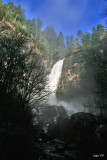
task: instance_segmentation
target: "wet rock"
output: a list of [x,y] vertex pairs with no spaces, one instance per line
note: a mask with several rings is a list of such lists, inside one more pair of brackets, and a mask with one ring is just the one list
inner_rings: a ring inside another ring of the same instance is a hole
[[95,122],[95,118],[92,114],[81,112],[77,112],[79,113],[73,114],[70,118],[70,123],[69,125],[71,137],[74,141],[81,142],[88,142],[88,143],[94,139],[95,139],[95,135],[94,133],[96,121]]
[[41,109],[41,114],[39,118],[40,121],[42,122],[43,126],[47,126],[47,124],[51,124],[55,122],[59,116],[61,119],[65,119],[63,118],[67,117],[67,113],[63,106],[49,106],[51,105],[47,106],[49,105],[46,106]]
[[80,160],[81,153],[81,149],[79,147],[78,149],[78,144],[69,144],[66,142],[62,141],[58,139],[53,139],[55,140],[52,140],[46,143],[45,146],[45,151],[48,158],[47,159],[49,158],[53,160],[55,157],[55,160],[56,160],[57,157],[57,160],[63,159],[70,160]]
[[98,126],[96,130],[96,134],[98,138],[99,139],[107,142],[107,125],[102,125]]
[[74,151],[68,150],[63,153],[65,157],[71,160],[79,160],[78,156],[76,155],[78,155],[78,151]]
[[46,155],[46,160],[67,160],[66,157],[60,155],[49,153],[47,154]]
[[101,125],[107,125],[107,117],[103,115],[97,115],[95,116],[96,120],[96,123],[97,127]]
[[91,128],[95,126],[95,119],[94,115],[93,115],[89,113],[81,112],[79,112],[74,114],[70,117],[70,121],[71,121],[73,125],[78,126],[80,126],[90,128],[91,126]]

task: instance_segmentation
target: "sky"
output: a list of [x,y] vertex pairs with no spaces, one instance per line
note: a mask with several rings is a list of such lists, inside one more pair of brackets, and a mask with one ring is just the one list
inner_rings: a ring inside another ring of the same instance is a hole
[[43,22],[43,29],[47,26],[54,26],[54,27],[58,35],[61,30],[65,36],[68,35],[73,34],[74,36],[74,38],[77,34],[77,31],[80,29],[83,33],[88,32],[92,33],[91,32],[93,26],[95,26],[95,27],[99,24],[103,24],[104,27],[105,25],[105,19],[102,18],[102,14],[104,10],[106,5],[107,5],[107,0],[106,2],[103,0],[3,0],[4,3],[12,2],[16,5],[21,4],[22,8],[25,9],[25,14],[27,19],[30,19],[40,17],[40,18]]

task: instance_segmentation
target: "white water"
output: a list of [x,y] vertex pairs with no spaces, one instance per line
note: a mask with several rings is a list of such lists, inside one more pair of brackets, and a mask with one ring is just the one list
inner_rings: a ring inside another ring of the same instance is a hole
[[48,83],[46,87],[46,91],[47,89],[50,94],[48,98],[48,104],[52,105],[56,105],[57,101],[56,95],[56,91],[58,86],[59,80],[61,76],[62,68],[64,60],[59,60],[53,67],[50,74],[49,73],[48,79]]
[[76,112],[81,111],[83,110],[83,106],[79,103],[76,103],[76,100],[74,104],[74,102],[69,102],[69,103],[67,102],[58,100],[56,96],[56,91],[58,86],[59,80],[60,79],[63,65],[64,59],[63,60],[59,60],[53,67],[50,74],[49,73],[48,79],[48,83],[46,87],[46,90],[51,93],[48,98],[48,104],[58,106],[63,106],[67,112],[69,116],[70,114],[71,116],[71,114]]

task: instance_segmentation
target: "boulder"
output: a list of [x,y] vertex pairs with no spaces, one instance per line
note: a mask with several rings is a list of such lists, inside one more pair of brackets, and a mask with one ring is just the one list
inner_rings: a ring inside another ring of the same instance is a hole
[[96,130],[96,134],[99,140],[104,141],[107,143],[107,125],[99,125]]
[[48,125],[46,124],[51,124],[55,122],[59,116],[61,119],[65,119],[67,117],[67,113],[63,106],[49,106],[51,105],[47,106],[49,105],[45,106],[41,109],[41,114],[39,118],[43,125],[44,126]]
[[103,115],[97,115],[95,116],[96,120],[96,123],[97,127],[101,125],[107,125],[107,117]]
[[85,142],[90,143],[94,138],[95,140],[95,135],[94,130],[95,132],[95,127],[96,121],[94,115],[93,115],[89,113],[80,112],[73,114],[70,118],[69,129],[70,127],[70,135],[72,139],[72,140],[81,142]]
[[78,126],[86,128],[91,128],[95,127],[95,122],[96,124],[95,117],[95,116],[89,113],[81,112],[77,112],[79,113],[76,113],[72,115],[71,114],[70,121],[72,124],[73,125],[77,126],[80,127]]

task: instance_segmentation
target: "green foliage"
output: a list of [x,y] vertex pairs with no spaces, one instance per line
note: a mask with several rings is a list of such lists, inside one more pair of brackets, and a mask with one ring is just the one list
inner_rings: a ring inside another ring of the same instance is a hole
[[8,16],[7,15],[7,5],[5,4],[3,5],[1,5],[0,8],[0,20],[4,17]]
[[46,61],[50,56],[50,51],[49,53],[50,49],[49,51],[49,46],[47,42],[47,41],[42,40],[40,43],[38,43],[37,47],[41,50],[42,54],[42,56]]
[[37,26],[39,30],[40,31],[43,25],[42,20],[41,22],[40,18],[37,18]]
[[3,0],[0,0],[0,6],[1,6],[3,2],[1,1]]
[[27,36],[26,32],[20,29],[18,29],[9,36],[0,36],[0,159],[3,159],[5,157],[6,160],[12,160],[17,159],[15,160],[23,159],[30,160],[39,159],[40,152],[39,143],[37,139],[40,135],[41,131],[40,127],[34,125],[34,116],[32,112],[31,106],[29,106],[29,100],[35,95],[40,95],[41,90],[43,89],[44,83],[44,71],[42,62],[40,57],[35,53],[27,48],[26,49]]
[[22,23],[23,25],[25,22],[24,8],[23,10],[20,5],[17,7],[11,2],[9,4],[8,2],[8,6],[7,4],[9,12],[12,14],[16,21],[18,21]]
[[35,19],[30,20],[29,18],[26,22],[26,26],[28,33],[32,34],[35,38],[36,37],[38,36],[38,32],[37,27],[35,23]]
[[[100,111],[101,115],[102,114],[104,113],[107,107],[107,99],[106,101],[107,93],[107,64],[107,41],[106,32],[101,24],[96,27],[97,28],[93,27],[92,32],[92,34],[88,33],[83,34],[81,38],[82,42],[82,46],[80,48],[79,40],[77,39],[75,40],[74,41],[72,35],[71,38],[67,36],[66,39],[66,54],[68,50],[69,52],[67,53],[72,53],[72,55],[66,58],[64,62],[63,68],[63,72],[67,74],[69,70],[70,77],[71,76],[72,76],[71,80],[66,80],[65,81],[66,77],[62,76],[63,87],[61,82],[62,89],[60,86],[58,91],[57,92],[57,96],[61,98],[65,98],[67,100],[80,95],[86,95],[91,97],[93,101],[90,100],[90,102],[89,106],[93,106],[99,108],[95,110]],[[70,50],[74,44],[74,48],[72,48],[75,51]],[[77,44],[75,44],[76,42],[77,40]]]
[[55,60],[56,59],[60,59],[65,57],[65,47],[64,40],[64,36],[62,32],[60,32],[58,38],[57,36],[56,45],[56,51],[54,55]]
[[66,41],[67,40],[66,42],[67,46],[66,52],[66,56],[71,56],[74,51],[75,46],[74,45],[74,41],[72,33],[70,37],[67,37]]
[[79,39],[77,37],[75,40],[75,48],[79,48],[80,47],[79,43]]
[[55,29],[53,28],[55,27],[48,27],[44,30],[43,35],[43,36],[46,40],[48,44],[49,48],[50,55],[53,56],[55,52],[56,48],[56,42],[57,38]]
[[80,38],[82,38],[82,34],[83,35],[81,30],[78,30],[77,36]]
[[11,2],[7,3],[9,4],[2,4],[2,0],[1,2],[0,11],[0,19],[4,18],[3,17],[7,20],[16,22],[16,27],[22,28],[26,28],[24,29],[30,34],[28,35],[32,37],[31,38],[35,41],[36,38],[36,43],[37,43],[36,45],[40,51],[42,51],[43,58],[48,58],[49,56],[49,44],[41,39],[44,39],[42,38],[41,37],[41,31],[42,25],[43,25],[41,20],[40,19],[39,17],[36,22],[35,18],[31,19],[33,20],[26,20],[24,12],[25,12],[24,9],[22,9],[20,5],[18,7],[13,4],[15,3]]
[[107,39],[106,34],[102,25],[98,25],[97,28],[98,29],[94,28],[93,29],[92,37],[90,39],[89,33],[85,34],[82,39],[84,44],[82,49],[82,53],[84,61],[85,68],[86,72],[84,76],[86,77],[84,78],[89,80],[88,84],[85,80],[85,85],[89,88],[95,97],[94,102],[95,100],[95,106],[99,108],[102,115],[102,113],[104,108],[106,107],[107,103],[106,99],[107,93],[107,83],[106,85],[107,77],[107,53],[106,48]]
[[84,33],[86,34],[83,34],[82,40],[82,44],[85,45],[89,44],[91,36],[89,33]]
[[73,53],[75,46],[76,46],[74,41],[72,35],[67,39],[69,39],[67,43],[69,43],[67,47],[68,48],[65,48],[64,37],[62,32],[61,31],[57,37],[56,32],[54,28],[55,27],[47,27],[42,33],[41,29],[43,25],[43,23],[40,18],[37,18],[37,21],[34,17],[32,20],[28,19],[28,20],[25,18],[24,9],[22,9],[20,5],[18,7],[14,5],[14,3],[13,2],[9,2],[6,6],[6,4],[0,6],[0,19],[4,18],[3,17],[7,20],[12,21],[14,20],[14,23],[16,20],[16,26],[20,26],[18,27],[22,28],[24,27],[34,41],[36,38],[37,45],[42,52],[43,52],[42,56],[44,57],[42,58],[49,58],[50,56],[55,59],[57,60],[58,59],[64,58],[65,56],[69,56]]
[[81,30],[79,30],[78,29],[77,36],[79,39],[79,44],[81,47],[81,41],[83,34]]
[[20,8],[22,7],[20,5],[17,7],[11,2],[7,4],[4,4],[0,5],[0,19],[4,18],[3,17],[7,19],[7,20],[11,20],[15,19],[17,21],[21,22],[23,25],[25,23],[25,19],[24,10]]

